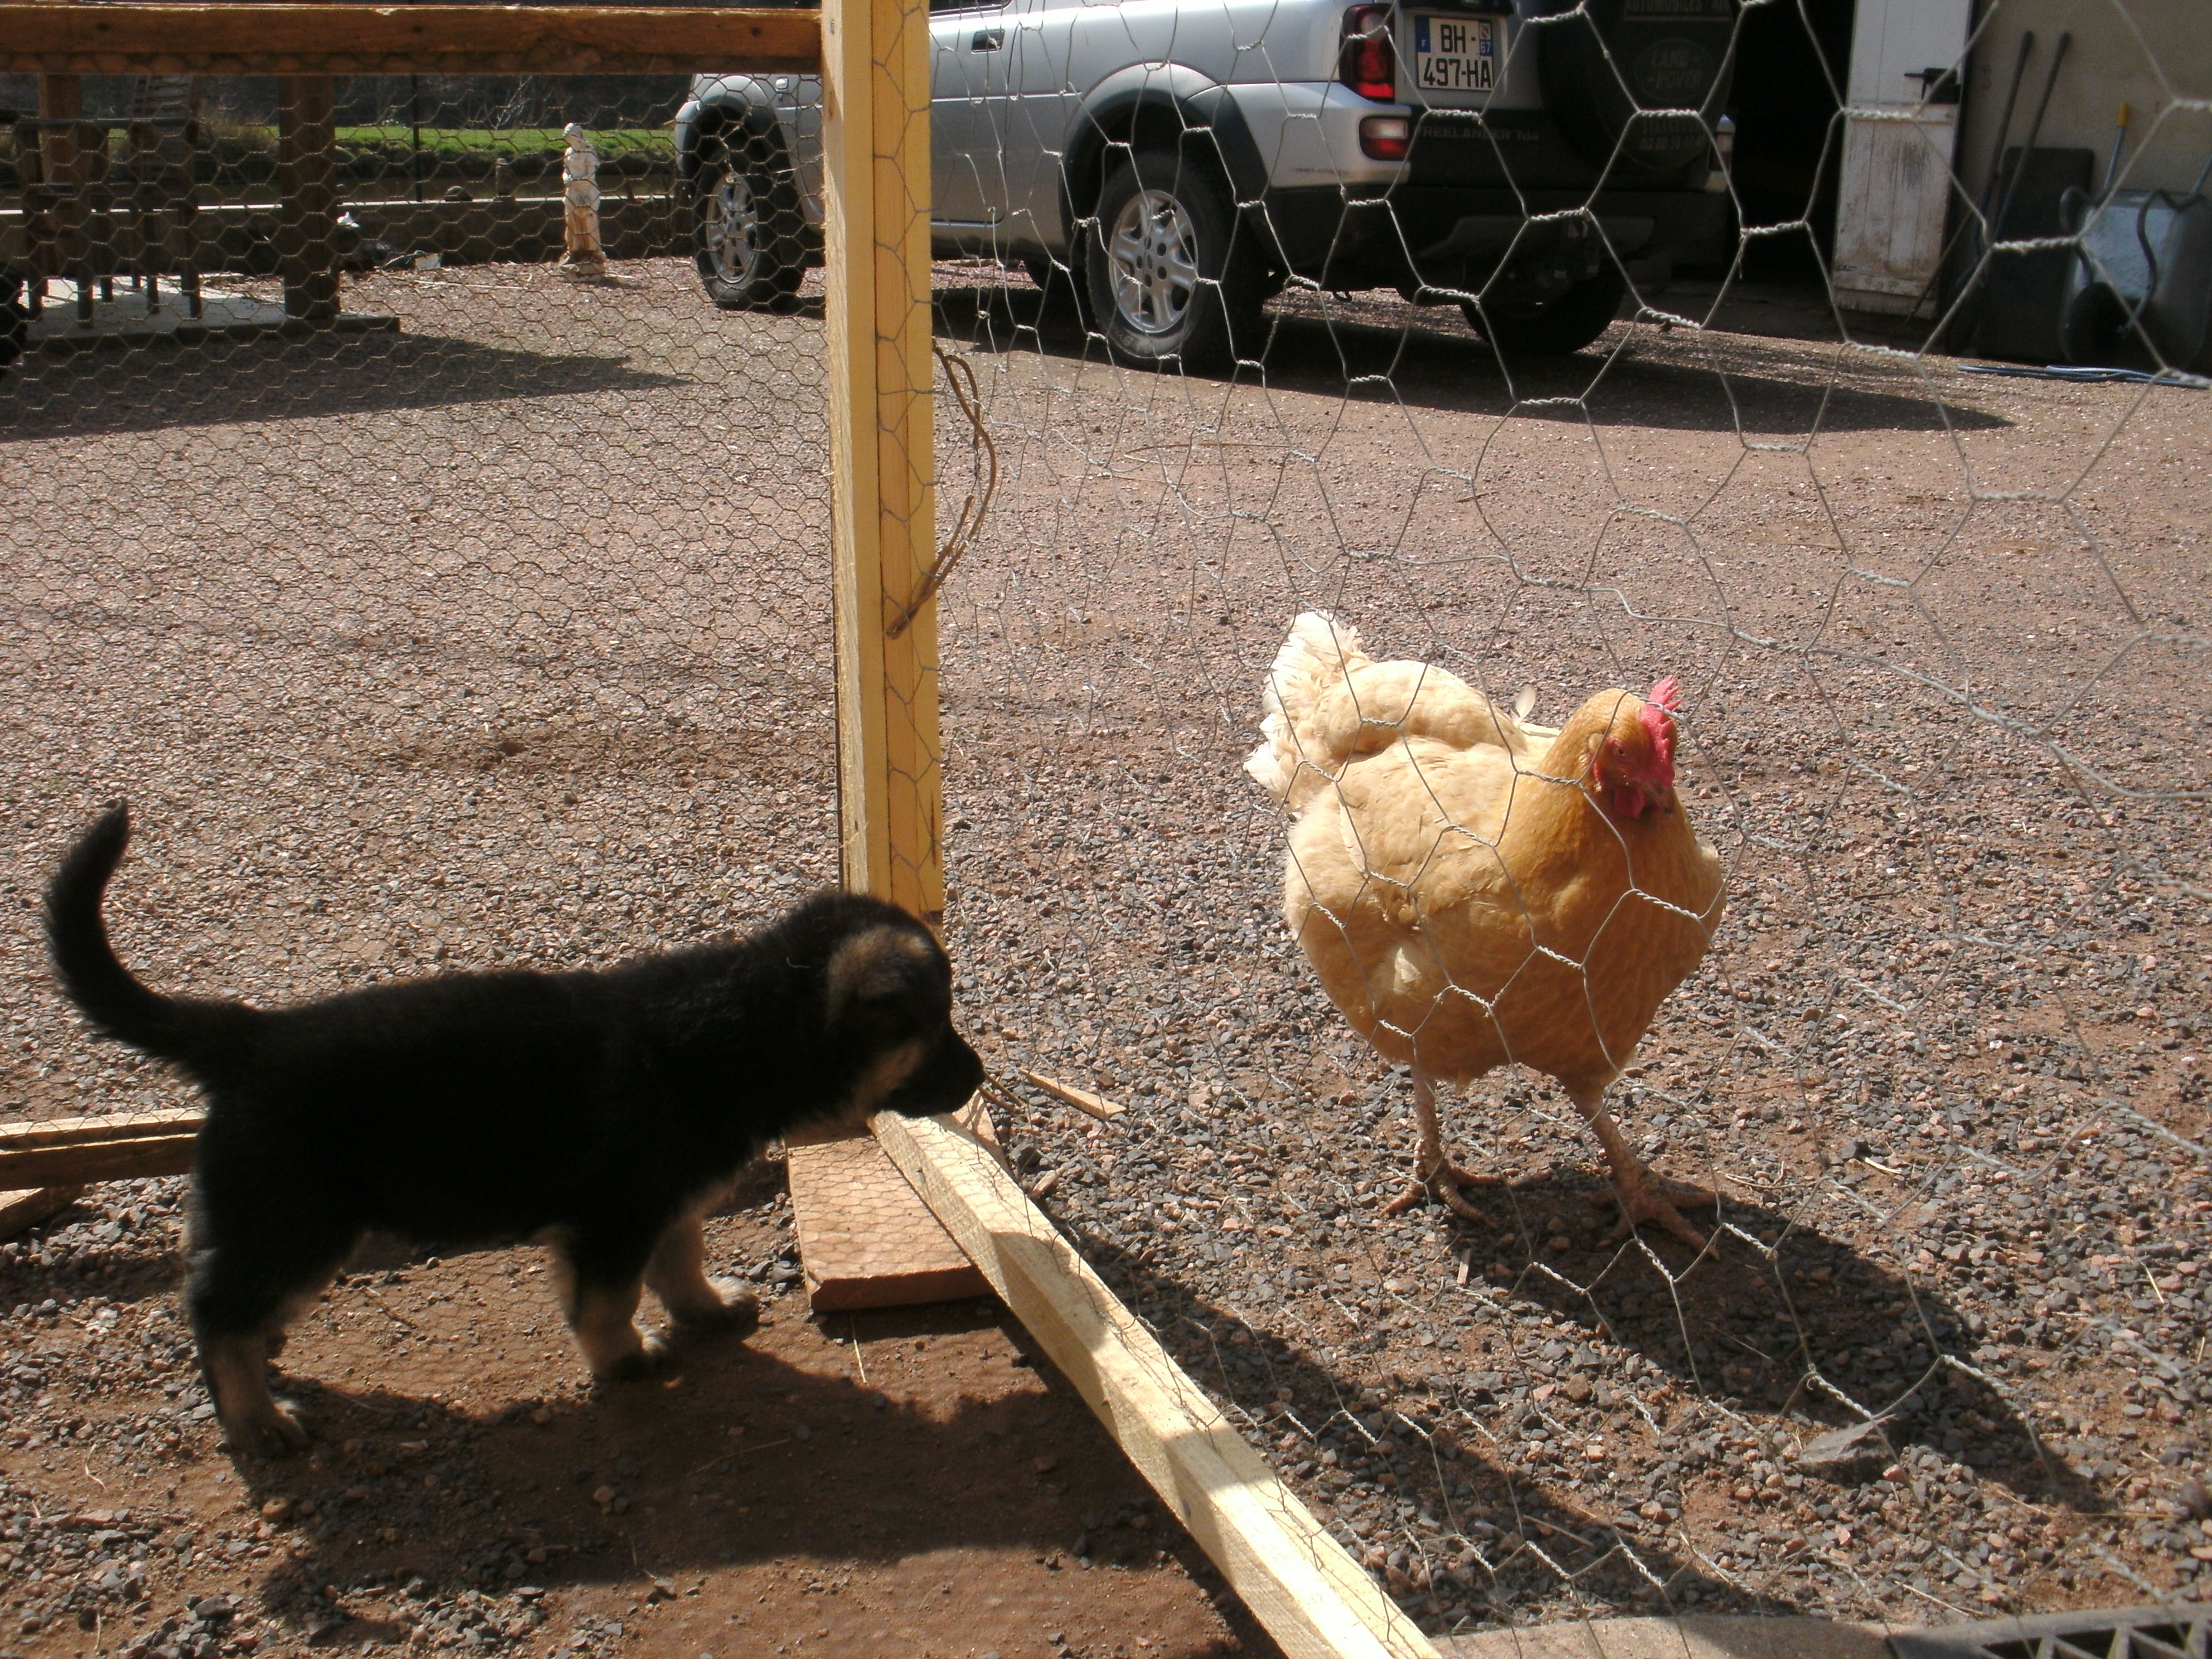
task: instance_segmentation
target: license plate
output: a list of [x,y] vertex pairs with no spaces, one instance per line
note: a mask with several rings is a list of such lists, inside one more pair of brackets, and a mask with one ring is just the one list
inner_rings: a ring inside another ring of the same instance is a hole
[[1495,19],[1417,13],[1413,15],[1414,82],[1423,91],[1453,93],[1487,93],[1494,88],[1497,62],[1497,24]]

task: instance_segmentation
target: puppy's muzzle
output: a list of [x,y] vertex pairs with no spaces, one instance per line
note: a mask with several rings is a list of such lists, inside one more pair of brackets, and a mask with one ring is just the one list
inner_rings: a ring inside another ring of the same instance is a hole
[[983,1081],[984,1067],[972,1048],[948,1026],[927,1057],[883,1103],[883,1108],[908,1117],[931,1115],[958,1110],[970,1099]]

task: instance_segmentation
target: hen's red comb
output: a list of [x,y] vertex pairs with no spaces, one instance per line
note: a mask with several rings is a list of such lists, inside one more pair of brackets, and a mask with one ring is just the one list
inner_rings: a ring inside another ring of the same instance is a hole
[[1674,711],[1679,708],[1680,699],[1679,682],[1675,677],[1669,675],[1661,679],[1654,684],[1646,700],[1666,710]]

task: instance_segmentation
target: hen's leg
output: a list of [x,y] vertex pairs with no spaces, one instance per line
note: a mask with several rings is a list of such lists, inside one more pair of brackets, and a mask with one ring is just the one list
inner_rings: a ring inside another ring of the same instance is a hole
[[1617,1243],[1645,1222],[1656,1222],[1692,1248],[1702,1250],[1709,1241],[1680,1216],[1680,1207],[1708,1208],[1717,1204],[1717,1195],[1709,1189],[1656,1176],[1634,1152],[1601,1103],[1601,1095],[1587,1099],[1575,1098],[1574,1103],[1600,1140],[1615,1178],[1615,1200],[1620,1209],[1620,1219],[1608,1243]]
[[1451,1163],[1443,1151],[1432,1082],[1418,1065],[1412,1070],[1418,1131],[1415,1178],[1409,1189],[1382,1209],[1384,1217],[1395,1217],[1433,1196],[1467,1220],[1486,1223],[1487,1219],[1468,1204],[1459,1188],[1468,1186],[1500,1186],[1507,1184],[1502,1176],[1473,1174]]

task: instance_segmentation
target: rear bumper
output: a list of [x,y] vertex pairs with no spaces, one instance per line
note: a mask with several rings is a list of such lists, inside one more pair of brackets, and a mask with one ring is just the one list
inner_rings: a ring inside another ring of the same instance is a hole
[[1571,215],[1589,208],[1613,253],[1625,261],[1663,252],[1703,229],[1720,198],[1701,190],[1652,191],[1528,191],[1449,185],[1401,185],[1364,198],[1332,187],[1270,190],[1255,211],[1254,226],[1280,264],[1300,276],[1345,287],[1424,281],[1449,286],[1482,279],[1510,257],[1516,264],[1547,256],[1566,233],[1549,215]]

